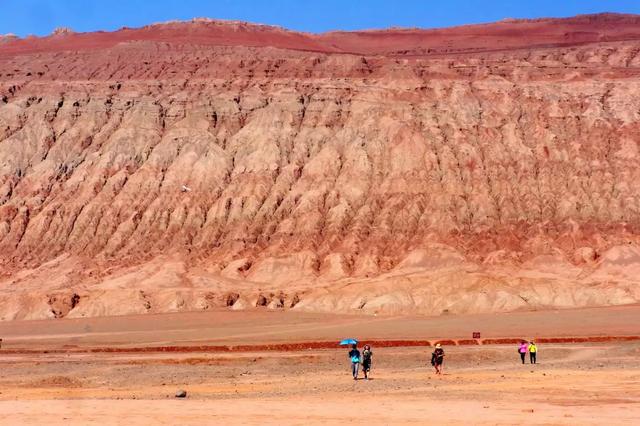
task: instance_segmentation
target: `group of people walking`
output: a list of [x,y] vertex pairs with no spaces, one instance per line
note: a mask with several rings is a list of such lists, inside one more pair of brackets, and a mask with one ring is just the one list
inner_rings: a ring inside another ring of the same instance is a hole
[[[351,370],[354,380],[358,380],[358,377],[361,364],[365,380],[368,380],[371,369],[373,352],[368,344],[363,347],[362,353],[357,349],[357,344],[353,344],[348,354],[351,364]],[[518,347],[518,352],[521,358],[522,364],[525,364],[526,355],[529,354],[530,364],[536,364],[538,350],[534,341],[528,342],[523,339]],[[441,344],[437,343],[431,357],[431,363],[435,370],[436,375],[442,375],[445,353]]]
[[[358,379],[361,364],[362,366],[362,371],[364,375],[364,379],[368,380],[371,369],[373,352],[368,344],[363,347],[362,353],[357,349],[357,344],[353,344],[348,354],[351,364],[351,370],[354,381]],[[440,343],[436,344],[434,352],[432,354],[431,363],[434,367],[437,374],[442,374],[442,368],[445,354]]]
[[362,354],[360,352],[357,348],[357,344],[353,344],[352,348],[348,354],[351,362],[351,368],[354,381],[358,379],[359,371],[360,364],[362,364],[362,370],[364,374],[364,379],[368,380],[369,373],[371,369],[372,359],[372,353],[370,345],[366,345],[364,346]]
[[534,341],[529,342],[522,340],[518,348],[519,353],[521,358],[522,364],[525,364],[526,355],[529,354],[530,362],[532,364],[536,364],[537,351],[537,347]]

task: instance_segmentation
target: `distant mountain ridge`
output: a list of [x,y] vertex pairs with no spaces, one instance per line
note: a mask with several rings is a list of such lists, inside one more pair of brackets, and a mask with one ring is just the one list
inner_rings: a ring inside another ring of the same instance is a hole
[[226,46],[270,47],[327,53],[343,53],[377,55],[390,55],[427,54],[523,48],[537,46],[556,46],[588,42],[634,40],[640,39],[640,15],[605,13],[604,14],[582,15],[571,18],[550,18],[505,20],[490,24],[475,24],[439,29],[401,29],[346,31],[334,31],[318,34],[296,32],[281,27],[236,21],[227,21],[195,17],[192,21],[172,21],[144,26],[140,28],[125,28],[112,32],[75,33],[68,29],[56,32],[49,37],[33,37],[15,40],[0,47],[0,52],[9,55],[25,52],[35,52],[109,48],[121,42],[145,41]]

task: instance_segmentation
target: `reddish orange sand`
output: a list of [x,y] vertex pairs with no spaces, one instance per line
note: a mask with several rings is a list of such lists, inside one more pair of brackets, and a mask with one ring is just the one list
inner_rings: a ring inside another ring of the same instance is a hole
[[[464,338],[478,328],[485,338],[512,336],[517,329],[527,336],[633,335],[638,333],[640,306],[610,308],[428,318],[298,315],[260,311],[246,313],[225,312],[4,323],[0,324],[4,345],[0,353],[0,416],[4,424],[120,424],[135,425],[164,424],[334,424],[340,422],[355,424],[519,424],[633,424],[640,416],[640,342],[616,342],[576,344],[540,344],[539,365],[521,365],[513,345],[446,346],[445,376],[435,377],[428,363],[430,348],[417,347],[374,348],[373,380],[354,382],[349,375],[346,354],[343,348],[302,350],[292,352],[176,353],[6,353],[13,350],[144,346],[164,343],[178,345],[295,342],[299,339],[318,340],[350,336],[366,338],[429,339],[444,337]],[[173,393],[180,388],[188,392],[187,400],[176,400]]]
[[14,349],[135,346],[184,345],[222,345],[288,343],[315,341],[333,341],[352,336],[362,339],[389,340],[407,339],[412,340],[471,339],[473,331],[480,331],[483,339],[512,337],[521,338],[581,336],[629,336],[640,335],[640,304],[612,307],[468,315],[445,315],[436,317],[335,315],[259,310],[237,312],[228,310],[201,312],[33,321],[0,322],[0,337],[4,338],[4,349]]
[[[632,424],[640,415],[640,370],[637,364],[640,345],[627,343],[622,345],[600,344],[561,346],[541,346],[539,365],[520,365],[514,347],[507,346],[460,347],[448,348],[444,376],[436,377],[426,365],[427,351],[417,348],[376,349],[372,380],[354,382],[349,376],[345,350],[327,350],[296,353],[165,355],[51,355],[2,357],[0,412],[4,424],[125,424],[132,425],[166,424],[334,424],[342,421],[354,424],[423,424],[430,422],[450,424]],[[176,400],[172,394],[181,387],[189,392],[187,400]]]

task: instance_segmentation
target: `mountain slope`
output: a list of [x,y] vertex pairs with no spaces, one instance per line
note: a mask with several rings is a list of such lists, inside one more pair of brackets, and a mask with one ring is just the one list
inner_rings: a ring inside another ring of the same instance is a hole
[[631,303],[640,300],[637,273],[640,269],[640,172],[639,165],[640,17],[624,15],[597,15],[558,20],[517,21],[439,30],[397,30],[311,35],[249,24],[208,21],[163,24],[111,33],[57,34],[43,39],[5,40],[0,47],[0,319],[33,318],[199,309],[230,305],[237,309],[261,305],[312,310],[382,312],[476,312]]

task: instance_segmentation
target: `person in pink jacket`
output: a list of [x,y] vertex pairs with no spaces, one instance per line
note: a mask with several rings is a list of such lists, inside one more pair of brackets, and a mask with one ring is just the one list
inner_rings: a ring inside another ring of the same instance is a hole
[[523,340],[520,344],[518,348],[518,354],[519,352],[521,358],[522,364],[525,364],[525,358],[528,351],[529,346],[527,342]]

